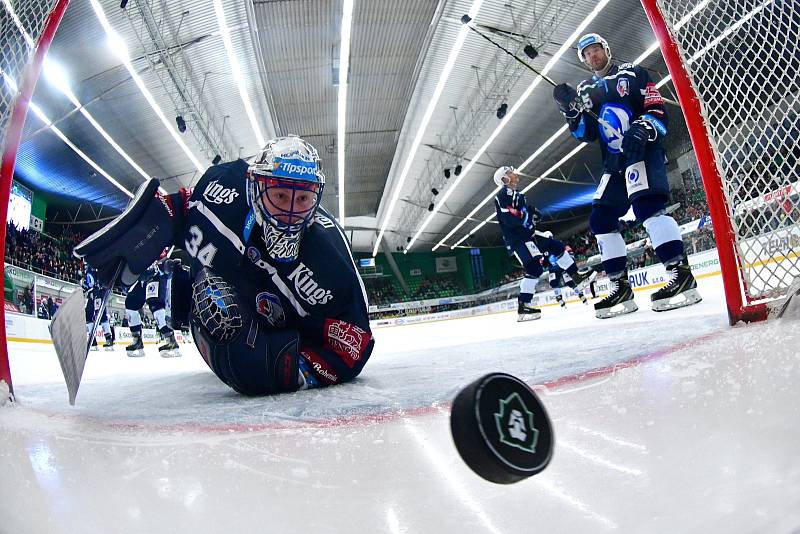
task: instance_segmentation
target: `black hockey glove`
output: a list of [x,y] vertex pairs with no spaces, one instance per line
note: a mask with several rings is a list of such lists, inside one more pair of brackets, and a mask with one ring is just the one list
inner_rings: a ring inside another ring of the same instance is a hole
[[553,98],[560,110],[569,120],[577,117],[583,107],[580,103],[577,91],[565,82],[554,87],[553,94]]
[[97,271],[96,277],[98,282],[107,287],[111,287],[116,281],[112,279],[120,260],[124,260],[126,264],[121,276],[122,285],[129,286],[158,258],[165,247],[174,242],[174,211],[165,198],[157,194],[159,180],[151,179],[140,186],[136,194],[122,214],[106,226],[93,234],[74,248],[73,255],[84,260]]
[[656,141],[658,133],[654,126],[644,119],[637,119],[632,123],[630,128],[625,132],[622,143],[622,150],[626,158],[628,165],[637,162],[642,161],[644,157],[645,148],[648,142]]

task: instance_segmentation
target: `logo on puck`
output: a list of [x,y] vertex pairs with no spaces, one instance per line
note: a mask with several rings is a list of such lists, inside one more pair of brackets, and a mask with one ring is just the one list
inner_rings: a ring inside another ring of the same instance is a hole
[[501,443],[535,454],[539,431],[534,427],[533,414],[528,408],[517,393],[513,393],[505,399],[500,400],[499,409],[494,415]]

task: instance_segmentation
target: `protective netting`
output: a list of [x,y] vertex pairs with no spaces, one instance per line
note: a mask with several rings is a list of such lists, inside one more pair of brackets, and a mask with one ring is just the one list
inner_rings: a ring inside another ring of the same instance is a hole
[[800,173],[800,99],[800,2],[793,0],[658,0],[657,5],[678,47],[681,58],[700,101],[704,122],[716,159],[728,212],[735,235],[735,243],[747,302],[752,303],[781,296],[800,273],[800,204],[798,200]]
[[25,70],[29,66],[46,21],[55,4],[55,0],[0,0],[0,78],[0,146],[0,153],[6,153],[6,137],[12,113]]

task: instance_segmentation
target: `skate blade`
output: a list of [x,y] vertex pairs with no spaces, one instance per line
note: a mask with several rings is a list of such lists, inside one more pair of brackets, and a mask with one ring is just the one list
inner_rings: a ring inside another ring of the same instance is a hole
[[140,350],[130,351],[126,351],[128,357],[144,357],[145,355],[144,351],[145,350],[141,349]]
[[181,357],[181,354],[179,350],[175,349],[175,350],[160,351],[159,355],[163,358],[172,358]]
[[109,351],[113,352],[114,350],[114,348],[112,347],[104,347],[104,350],[108,352]]
[[540,314],[518,314],[518,317],[517,322],[526,322],[540,319],[542,314],[538,313]]
[[653,301],[652,306],[653,311],[660,312],[681,308],[696,304],[702,301],[702,298],[696,289],[690,289],[671,298],[673,299],[681,298],[675,302],[670,302],[671,299],[662,299],[657,301]]
[[638,305],[632,300],[626,301],[611,308],[595,311],[596,317],[600,319],[606,319],[635,312],[638,310]]

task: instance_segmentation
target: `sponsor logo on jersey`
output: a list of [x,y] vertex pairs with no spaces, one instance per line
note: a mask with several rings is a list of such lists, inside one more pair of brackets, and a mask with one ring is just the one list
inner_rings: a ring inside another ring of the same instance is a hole
[[256,308],[259,314],[265,317],[270,324],[277,327],[281,327],[285,326],[285,313],[278,297],[272,293],[266,292],[261,292],[256,297]]
[[318,354],[310,350],[304,350],[300,353],[308,362],[314,373],[329,385],[338,383],[339,378],[334,369]]
[[326,319],[325,324],[325,331],[326,335],[324,341],[325,346],[339,355],[347,366],[351,368],[360,360],[362,354],[369,342],[370,336],[366,331],[355,325],[341,320]]
[[628,179],[631,183],[635,183],[639,180],[640,176],[638,170],[634,169],[629,172],[627,177]]
[[325,304],[333,298],[331,291],[323,288],[313,279],[314,273],[301,262],[287,278],[294,283],[295,289],[299,297],[310,305]]
[[217,180],[213,180],[208,184],[203,193],[203,198],[207,201],[214,204],[231,204],[239,194],[234,188],[227,188],[219,184]]
[[260,259],[261,255],[257,248],[253,246],[249,246],[251,247],[248,247],[246,252],[247,256],[253,263],[257,263]]
[[174,217],[174,212],[171,205],[171,199],[159,193],[157,195],[158,198],[164,206],[167,211],[169,217],[172,218]]
[[620,97],[624,97],[629,94],[629,80],[626,78],[620,78],[617,82],[616,89]]
[[273,163],[273,174],[277,176],[293,178],[307,178],[316,177],[317,167],[316,163],[305,161],[298,159],[285,159],[276,157]]
[[663,105],[663,99],[660,93],[656,87],[655,83],[651,82],[646,85],[644,100],[644,107],[646,108],[652,106],[659,105]]

